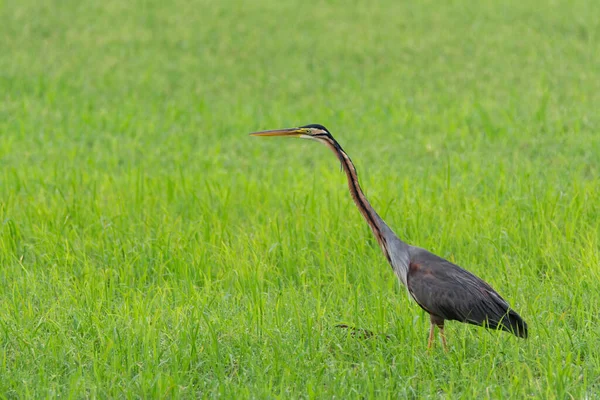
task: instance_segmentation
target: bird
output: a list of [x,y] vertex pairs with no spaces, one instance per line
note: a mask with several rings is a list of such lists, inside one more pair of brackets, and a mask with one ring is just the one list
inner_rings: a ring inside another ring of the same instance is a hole
[[410,296],[422,309],[430,315],[430,327],[427,348],[431,349],[435,344],[435,328],[438,327],[444,351],[448,350],[444,327],[445,321],[457,321],[496,330],[506,331],[524,339],[528,337],[528,328],[526,323],[516,311],[486,282],[470,272],[451,262],[422,248],[408,244],[399,238],[380,216],[371,205],[360,186],[356,169],[350,158],[327,128],[319,124],[308,124],[300,127],[252,132],[251,136],[266,137],[277,136],[310,139],[324,144],[337,156],[346,175],[351,197],[372,231],[385,257],[399,280],[407,289]]

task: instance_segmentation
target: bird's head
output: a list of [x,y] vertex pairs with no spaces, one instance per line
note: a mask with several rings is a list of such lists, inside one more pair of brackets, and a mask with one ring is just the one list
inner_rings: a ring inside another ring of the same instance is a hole
[[333,138],[329,131],[323,125],[317,124],[312,124],[299,127],[255,132],[249,134],[253,136],[276,136],[297,137],[307,139],[311,139],[322,142],[329,141]]

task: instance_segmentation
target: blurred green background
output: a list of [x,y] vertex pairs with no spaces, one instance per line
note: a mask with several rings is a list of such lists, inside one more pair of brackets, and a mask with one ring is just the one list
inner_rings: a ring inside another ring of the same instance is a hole
[[[0,395],[4,398],[30,397],[171,398],[298,398],[499,397],[590,398],[600,390],[599,281],[600,4],[594,1],[510,2],[276,1],[33,1],[0,1]],[[447,325],[450,352],[426,351],[428,318],[401,288],[352,202],[336,159],[323,147],[303,141],[249,138],[247,132],[309,124],[324,123],[354,160],[367,196],[400,237],[458,263],[492,284],[530,324],[528,341],[454,322]],[[333,327],[342,322],[389,334],[392,339],[357,340]]]

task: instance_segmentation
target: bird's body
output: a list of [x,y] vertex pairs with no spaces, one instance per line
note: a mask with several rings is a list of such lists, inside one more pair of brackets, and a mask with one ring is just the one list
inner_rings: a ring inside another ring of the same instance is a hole
[[439,327],[444,347],[446,343],[443,329],[445,320],[453,320],[510,332],[519,337],[526,338],[528,333],[527,324],[491,286],[481,279],[460,267],[424,249],[409,245],[400,239],[375,211],[366,198],[360,186],[355,168],[349,157],[324,126],[316,124],[296,128],[252,133],[256,136],[293,136],[316,140],[328,146],[338,158],[347,176],[350,193],[359,210],[369,225],[383,252],[398,278],[418,305],[430,314],[431,325],[428,346],[432,346],[435,326]]

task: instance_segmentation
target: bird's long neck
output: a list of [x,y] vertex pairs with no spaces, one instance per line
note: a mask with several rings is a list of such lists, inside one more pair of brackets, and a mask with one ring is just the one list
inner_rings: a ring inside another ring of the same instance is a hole
[[398,238],[378,214],[371,205],[364,194],[360,186],[356,170],[351,160],[334,138],[327,138],[329,139],[325,142],[336,155],[340,161],[343,169],[347,177],[349,190],[354,201],[359,210],[369,225],[381,248],[387,259],[391,264],[391,258],[388,246],[388,241],[390,237]]

